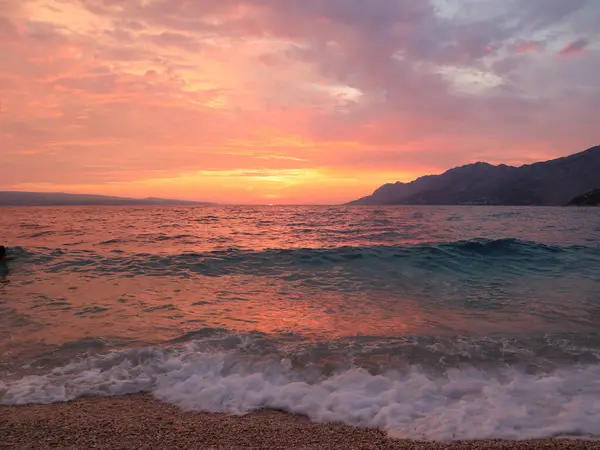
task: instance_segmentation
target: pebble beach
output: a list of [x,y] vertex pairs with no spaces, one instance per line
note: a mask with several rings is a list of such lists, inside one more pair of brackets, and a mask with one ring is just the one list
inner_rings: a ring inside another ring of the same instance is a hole
[[161,402],[148,395],[117,397],[89,397],[66,403],[47,405],[7,406],[0,407],[0,448],[5,449],[201,449],[388,449],[406,450],[411,449],[433,450],[446,449],[468,450],[473,449],[537,449],[558,450],[598,449],[599,445],[596,441],[550,439],[529,441],[480,441],[445,443],[425,442],[391,439],[381,430],[357,428],[339,424],[316,424],[305,417],[277,411],[265,410],[242,416],[189,412]]

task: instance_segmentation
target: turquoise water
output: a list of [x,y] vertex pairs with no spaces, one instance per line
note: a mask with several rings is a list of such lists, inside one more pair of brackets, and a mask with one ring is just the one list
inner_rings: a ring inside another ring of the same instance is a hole
[[298,207],[74,208],[2,208],[0,227],[13,259],[0,267],[0,403],[11,404],[66,401],[84,395],[116,395],[144,391],[188,409],[242,413],[261,407],[273,407],[308,415],[315,420],[385,428],[394,436],[432,439],[521,438],[563,435],[600,436],[600,209],[480,207]]

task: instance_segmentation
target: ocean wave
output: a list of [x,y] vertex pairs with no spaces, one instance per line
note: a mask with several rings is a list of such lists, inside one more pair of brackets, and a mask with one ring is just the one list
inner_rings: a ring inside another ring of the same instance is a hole
[[23,235],[20,237],[25,238],[38,238],[43,237],[52,236],[56,234],[56,232],[52,230],[46,230],[48,231],[43,231],[35,233],[28,235]]
[[321,248],[268,249],[259,251],[234,249],[204,252],[186,252],[175,254],[150,254],[138,253],[115,256],[107,256],[90,251],[82,252],[42,249],[31,251],[22,249],[18,252],[30,261],[48,264],[47,269],[52,272],[71,270],[78,272],[91,272],[100,274],[125,272],[157,276],[192,274],[214,276],[235,274],[264,275],[288,273],[296,271],[313,271],[326,270],[333,267],[355,273],[371,276],[391,270],[401,273],[416,270],[443,275],[469,275],[486,274],[491,270],[498,274],[547,276],[552,277],[558,274],[576,273],[596,280],[600,280],[600,247],[577,245],[560,246],[514,239],[477,240],[406,245]]
[[0,405],[65,402],[84,396],[110,396],[149,392],[160,400],[174,404],[186,410],[243,414],[262,408],[272,408],[305,415],[317,422],[340,422],[356,426],[382,428],[394,437],[445,441],[468,439],[514,439],[539,438],[562,435],[600,436],[600,365],[577,365],[561,367],[546,373],[531,374],[510,366],[487,370],[465,366],[434,373],[417,366],[375,374],[361,368],[350,368],[329,373],[294,368],[291,359],[278,357],[260,357],[238,351],[209,350],[193,342],[179,347],[128,349],[82,359],[42,375],[34,375],[0,383]]

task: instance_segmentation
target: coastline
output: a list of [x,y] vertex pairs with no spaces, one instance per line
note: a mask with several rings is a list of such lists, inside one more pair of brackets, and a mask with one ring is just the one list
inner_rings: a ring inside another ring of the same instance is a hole
[[148,395],[133,395],[118,397],[89,397],[66,403],[47,405],[0,406],[0,449],[82,448],[111,449],[346,449],[421,449],[425,450],[452,449],[598,449],[598,441],[563,439],[551,439],[528,441],[486,441],[458,442],[450,444],[397,440],[389,438],[384,431],[358,428],[339,424],[317,424],[305,417],[277,411],[264,410],[243,416],[209,413],[185,412],[174,406],[159,401]]

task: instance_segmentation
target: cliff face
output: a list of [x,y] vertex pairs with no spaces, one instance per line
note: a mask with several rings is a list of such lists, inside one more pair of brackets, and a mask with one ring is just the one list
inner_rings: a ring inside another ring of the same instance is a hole
[[600,206],[600,189],[596,189],[580,196],[576,197],[569,202],[567,206]]
[[508,205],[565,205],[575,196],[593,189],[600,185],[600,145],[567,157],[518,167],[502,165],[496,166],[481,162],[451,169],[440,175],[433,175],[422,177],[410,183],[387,184],[379,188],[371,195],[350,203],[357,205],[414,204],[485,204]]

